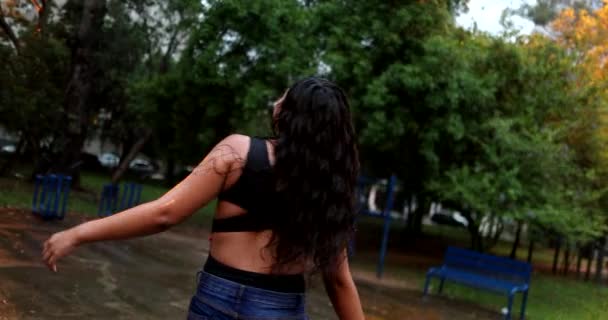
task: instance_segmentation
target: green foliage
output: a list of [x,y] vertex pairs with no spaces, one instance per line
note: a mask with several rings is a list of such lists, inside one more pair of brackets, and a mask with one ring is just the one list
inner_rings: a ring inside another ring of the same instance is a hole
[[[170,104],[164,104],[164,121],[168,120],[173,132],[172,142],[187,159],[200,159],[200,151],[214,143],[237,128],[251,128],[244,133],[255,134],[268,134],[270,129],[268,107],[270,102],[281,94],[293,79],[314,72],[316,67],[309,45],[313,41],[306,33],[309,22],[305,17],[305,7],[295,1],[246,1],[211,1],[203,13],[204,21],[195,27],[179,62],[173,71],[155,83],[168,89],[154,89],[160,102],[172,100]],[[301,37],[295,30],[303,30]]]
[[69,52],[60,39],[52,36],[42,37],[35,35],[26,35],[20,38],[23,46],[19,54],[9,45],[0,43],[0,58],[3,62],[0,66],[0,113],[0,124],[8,131],[20,135],[28,143],[36,145],[42,140],[51,136],[61,128],[59,123],[61,106],[62,105],[69,62]]
[[[316,73],[338,82],[349,94],[365,173],[383,177],[395,172],[404,183],[404,192],[452,204],[476,224],[485,214],[537,223],[544,228],[580,239],[592,238],[603,232],[602,202],[606,199],[603,184],[605,173],[598,158],[604,147],[594,134],[603,100],[595,99],[602,88],[575,82],[572,55],[539,35],[512,40],[464,31],[454,26],[454,15],[466,8],[467,1],[428,0],[386,1],[211,0],[204,3],[197,1],[128,0],[107,2],[107,12],[95,61],[98,71],[98,85],[94,89],[94,109],[112,113],[112,120],[91,119],[110,139],[127,146],[135,141],[145,127],[155,132],[146,153],[186,164],[198,162],[204,151],[224,136],[234,131],[256,135],[270,134],[269,105],[296,79]],[[70,1],[59,16],[59,23],[51,23],[46,37],[24,36],[22,55],[17,55],[8,44],[0,43],[0,55],[3,59],[0,98],[0,120],[13,132],[31,132],[31,141],[42,140],[44,133],[62,129],[56,120],[61,108],[70,56],[66,44],[78,18],[79,1]],[[554,10],[558,1],[540,1],[539,6]]]
[[[458,155],[458,144],[464,144],[466,152],[441,166],[439,178],[426,185],[443,199],[459,203],[467,213],[475,212],[477,219],[489,214],[537,223],[550,230],[576,238],[587,239],[599,236],[603,230],[605,216],[601,214],[598,201],[603,191],[595,189],[597,180],[594,176],[592,167],[580,165],[581,146],[569,144],[568,138],[580,112],[594,111],[594,105],[577,106],[580,101],[585,99],[578,87],[567,78],[569,68],[568,57],[549,43],[534,47],[533,51],[522,43],[510,44],[492,40],[487,47],[479,47],[488,54],[485,61],[475,58],[475,67],[466,69],[480,72],[475,78],[483,78],[483,85],[489,87],[491,94],[468,102],[469,108],[473,106],[484,107],[476,111],[477,116],[469,115],[463,110],[456,111],[462,118],[474,121],[465,123],[466,133],[460,140],[450,140],[451,155]],[[475,158],[467,157],[473,149]],[[540,54],[549,54],[540,60]],[[449,125],[444,128],[449,132]]]
[[537,0],[535,4],[524,4],[516,10],[513,10],[513,13],[529,19],[537,25],[542,26],[546,26],[555,19],[561,10],[565,7],[572,7],[577,10],[595,8],[601,6],[603,0],[573,0],[575,1],[567,0]]

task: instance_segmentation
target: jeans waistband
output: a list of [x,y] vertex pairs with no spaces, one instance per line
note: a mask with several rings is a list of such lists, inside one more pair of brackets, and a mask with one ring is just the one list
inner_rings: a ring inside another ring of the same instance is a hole
[[221,278],[206,272],[199,272],[199,282],[197,290],[197,296],[202,300],[219,307],[224,306],[225,310],[234,308],[239,311],[244,311],[252,306],[256,309],[263,310],[283,310],[297,313],[305,311],[305,293],[287,293],[279,292],[247,286]]
[[204,267],[205,272],[223,279],[231,281],[245,286],[278,292],[287,293],[305,293],[305,280],[303,274],[291,275],[284,275],[264,274],[240,270],[221,263],[209,255]]

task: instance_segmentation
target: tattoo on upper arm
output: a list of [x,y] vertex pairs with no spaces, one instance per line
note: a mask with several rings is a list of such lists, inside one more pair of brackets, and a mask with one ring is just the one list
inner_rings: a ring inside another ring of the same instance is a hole
[[213,149],[203,161],[193,170],[193,174],[206,174],[210,172],[214,172],[219,175],[227,175],[240,170],[245,166],[245,160],[232,146],[225,144],[220,144],[213,148]]

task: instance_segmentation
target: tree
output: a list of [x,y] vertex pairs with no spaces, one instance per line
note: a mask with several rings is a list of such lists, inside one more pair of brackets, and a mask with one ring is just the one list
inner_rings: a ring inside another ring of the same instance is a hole
[[[590,152],[598,149],[598,145],[586,138],[572,140],[572,131],[585,126],[581,124],[581,115],[594,113],[598,106],[593,103],[593,90],[584,90],[571,78],[573,59],[569,53],[542,36],[533,36],[512,44],[496,39],[488,39],[478,44],[483,55],[473,59],[476,66],[465,70],[477,70],[484,86],[490,89],[486,107],[476,98],[468,107],[476,108],[481,117],[476,118],[461,110],[462,119],[476,122],[465,122],[462,141],[449,144],[465,144],[475,156],[470,158],[452,158],[442,170],[442,177],[428,185],[444,199],[454,204],[467,218],[472,238],[472,246],[479,250],[484,248],[481,238],[476,234],[481,216],[490,215],[517,221],[519,226],[523,222],[539,225],[547,230],[576,239],[586,240],[598,236],[603,231],[605,217],[598,202],[604,192],[597,184],[596,168],[584,160],[583,146]],[[475,42],[468,40],[467,51],[471,51]],[[585,124],[593,126],[592,119],[586,119]],[[515,241],[512,253],[518,247]],[[454,52],[458,50],[455,46],[450,51]],[[484,39],[478,35],[477,41]]]
[[72,40],[70,73],[65,92],[62,126],[63,130],[59,131],[59,135],[54,142],[54,148],[61,151],[55,153],[51,161],[51,170],[67,174],[72,176],[74,185],[79,186],[79,169],[81,152],[89,129],[90,119],[94,114],[92,99],[98,69],[94,57],[98,45],[106,11],[106,5],[105,0],[86,0],[82,2],[80,19]]
[[270,101],[278,97],[293,80],[315,72],[317,66],[313,50],[314,39],[309,34],[310,24],[306,6],[298,1],[265,0],[261,1],[209,1],[200,15],[204,20],[192,27],[190,36],[178,62],[168,72],[137,83],[132,92],[139,106],[151,106],[145,113],[147,121],[155,128],[155,144],[162,153],[180,159],[184,165],[199,162],[201,154],[224,136],[235,131],[256,135],[268,135],[270,131],[268,107]]
[[[101,129],[101,137],[110,139],[122,147],[121,163],[112,176],[112,181],[117,182],[125,173],[131,160],[143,149],[150,138],[167,133],[164,126],[153,126],[154,122],[147,117],[153,114],[145,109],[155,110],[151,99],[141,99],[142,93],[137,91],[145,87],[145,82],[154,82],[156,78],[168,73],[189,35],[189,31],[198,18],[201,8],[200,1],[172,1],[132,0],[127,2],[110,1],[108,14],[112,17],[112,22],[106,25],[102,41],[103,55],[99,56],[100,63],[106,71],[103,80],[100,99],[108,102],[103,104],[104,111],[111,114],[112,120],[104,123]],[[173,172],[171,157],[168,161],[168,172]],[[152,96],[156,94],[153,90],[145,93]]]
[[608,63],[605,58],[608,53],[608,45],[605,40],[608,36],[608,3],[598,9],[593,11],[583,9],[578,11],[572,8],[568,8],[560,12],[556,18],[551,24],[551,28],[556,32],[556,40],[558,44],[570,51],[576,56],[574,63],[576,67],[580,66],[582,70],[576,74],[577,81],[581,82],[588,81],[593,85],[597,83],[602,84],[608,80]]
[[548,26],[559,14],[562,10],[568,7],[576,11],[583,10],[587,10],[599,7],[602,5],[603,0],[537,0],[535,4],[524,4],[519,8],[510,12],[529,19],[537,25],[537,26],[544,27]]
[[[320,59],[331,68],[330,76],[348,87],[355,113],[356,126],[361,139],[364,169],[377,175],[387,175],[392,171],[398,173],[408,192],[416,193],[422,204],[410,224],[409,234],[414,234],[420,230],[421,217],[431,199],[445,200],[468,217],[474,247],[483,248],[478,232],[478,225],[484,215],[527,221],[542,221],[546,226],[567,232],[559,220],[572,222],[577,217],[594,217],[580,222],[580,228],[571,228],[570,233],[582,236],[597,235],[597,225],[584,222],[602,220],[597,213],[595,200],[565,196],[591,190],[584,175],[578,174],[578,154],[557,152],[563,148],[574,148],[564,133],[574,125],[582,112],[593,112],[595,105],[587,103],[591,96],[570,82],[571,66],[566,52],[553,45],[522,38],[513,44],[504,39],[469,33],[456,28],[444,3],[439,1],[429,2],[383,3],[333,3],[318,7],[319,21],[330,21],[326,17],[345,16],[344,21],[334,20],[328,25],[320,24],[322,32],[318,38],[322,47]],[[569,199],[568,210],[552,210],[560,207],[558,199]],[[583,167],[581,172],[592,174],[591,167]],[[365,30],[352,34],[346,30]]]
[[408,233],[413,235],[419,232],[423,212],[428,212],[431,196],[424,187],[424,182],[434,178],[437,172],[433,167],[432,156],[424,148],[434,131],[430,126],[434,111],[425,100],[428,96],[423,84],[432,76],[417,68],[418,61],[424,56],[428,39],[454,29],[454,22],[450,7],[453,2],[441,1],[407,1],[397,2],[375,1],[341,1],[325,3],[315,8],[316,23],[318,30],[316,37],[319,42],[319,59],[332,71],[327,75],[345,87],[351,99],[355,123],[359,136],[363,169],[368,175],[385,176],[395,172],[404,183],[404,192],[417,195],[419,205],[416,214],[408,221],[409,227]]
[[[173,143],[167,144],[161,143],[171,139],[164,138],[174,136],[173,127],[167,125],[166,118],[158,117],[152,110],[160,111],[157,99],[161,99],[157,93],[164,91],[158,87],[161,83],[167,83],[161,79],[173,72],[172,68],[175,64],[175,58],[185,45],[189,38],[194,24],[198,22],[202,11],[202,7],[200,1],[147,1],[148,8],[144,8],[141,2],[134,1],[136,10],[139,16],[136,23],[140,25],[145,34],[147,53],[147,57],[142,66],[136,74],[135,84],[128,89],[134,98],[126,104],[127,108],[122,113],[118,113],[118,120],[113,123],[119,123],[122,132],[127,132],[126,138],[138,136],[138,140],[122,138],[123,146],[130,146],[124,149],[119,168],[114,173],[111,179],[115,182],[119,180],[132,159],[144,146],[149,138],[155,136],[157,141],[162,141],[153,146],[165,156],[166,164],[165,180],[168,185],[173,185],[176,160],[179,156],[172,147]],[[139,118],[139,126],[133,126],[133,122],[128,119]],[[171,104],[174,101],[161,101],[162,105]],[[133,111],[143,114],[145,117],[137,116]],[[153,13],[159,11],[164,13],[160,16]]]
[[[43,149],[56,134],[60,117],[61,103],[66,82],[69,54],[64,44],[64,27],[59,23],[43,23],[43,16],[48,17],[51,11],[56,12],[55,7],[45,1],[37,9],[30,1],[7,1],[0,5],[0,17],[3,32],[0,32],[0,54],[4,63],[0,67],[1,71],[0,84],[2,91],[0,95],[0,123],[5,129],[19,137],[16,152],[0,168],[0,174],[7,174],[23,152],[27,152],[34,162],[39,162],[43,155]],[[36,11],[37,15],[31,16],[28,11]]]

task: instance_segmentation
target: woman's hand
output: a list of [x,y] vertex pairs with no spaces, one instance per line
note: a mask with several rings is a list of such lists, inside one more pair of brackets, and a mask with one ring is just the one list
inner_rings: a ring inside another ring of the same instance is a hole
[[70,230],[59,232],[54,234],[44,243],[43,254],[43,261],[52,271],[57,272],[57,268],[56,264],[59,259],[71,253],[75,249],[78,244],[75,234]]

